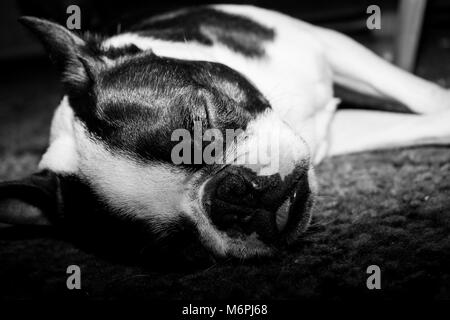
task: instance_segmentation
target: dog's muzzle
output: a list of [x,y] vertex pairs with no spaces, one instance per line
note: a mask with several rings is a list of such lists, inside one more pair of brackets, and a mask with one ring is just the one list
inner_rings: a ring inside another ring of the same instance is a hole
[[236,237],[256,233],[264,243],[273,245],[292,242],[307,226],[309,222],[310,200],[311,193],[308,181],[308,168],[298,165],[292,173],[282,178],[279,174],[267,176],[257,176],[254,172],[247,168],[239,166],[228,166],[209,180],[205,185],[203,203],[212,221],[217,228],[225,232],[231,237]]

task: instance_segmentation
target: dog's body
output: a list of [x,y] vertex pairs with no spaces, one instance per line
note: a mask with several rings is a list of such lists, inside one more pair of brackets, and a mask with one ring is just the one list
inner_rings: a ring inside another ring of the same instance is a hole
[[[87,185],[110,212],[147,222],[151,230],[163,238],[179,221],[188,221],[194,225],[203,246],[218,256],[248,257],[273,253],[273,243],[295,241],[308,224],[316,186],[311,164],[320,162],[324,157],[379,148],[450,142],[450,92],[434,84],[416,77],[392,66],[344,35],[314,26],[275,12],[248,6],[221,5],[178,11],[146,20],[124,33],[102,40],[84,40],[53,24],[30,18],[24,22],[39,34],[55,59],[67,88],[67,94],[56,111],[52,124],[50,144],[39,165],[41,171],[50,172],[57,185],[63,184],[66,176],[76,177]],[[258,153],[257,146],[263,136],[263,149],[269,146],[274,135],[278,135],[277,152],[269,154],[266,162],[237,164],[236,157],[225,156],[225,166],[201,165],[194,169],[174,165],[169,161],[173,144],[171,132],[181,127],[191,131],[194,119],[200,119],[205,129],[244,129],[248,143],[234,142],[231,149],[242,149],[245,154]],[[335,84],[372,96],[401,103],[417,114],[399,114],[376,111],[336,110],[339,102],[332,91]],[[27,214],[10,200],[2,202],[6,209],[35,223],[47,224],[49,220],[36,202],[28,201]],[[247,183],[256,189],[248,192]]]

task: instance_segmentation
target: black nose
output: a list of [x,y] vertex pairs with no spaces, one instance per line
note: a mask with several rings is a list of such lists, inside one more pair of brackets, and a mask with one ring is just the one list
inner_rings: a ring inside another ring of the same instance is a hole
[[297,202],[293,199],[297,194],[310,191],[304,186],[307,181],[306,169],[300,166],[287,176],[282,177],[278,174],[267,176],[258,176],[250,169],[240,166],[229,166],[211,179],[205,187],[206,205],[212,221],[217,228],[226,232],[231,236],[249,235],[255,232],[263,242],[274,243],[283,233],[277,225],[277,212],[280,213],[281,208],[285,207],[288,222],[294,222],[298,219],[292,218],[292,204]]

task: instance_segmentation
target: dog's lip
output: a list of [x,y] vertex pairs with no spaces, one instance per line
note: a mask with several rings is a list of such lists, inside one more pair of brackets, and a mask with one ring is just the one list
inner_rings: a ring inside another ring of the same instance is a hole
[[[293,240],[301,234],[307,227],[309,223],[310,217],[310,213],[308,208],[298,208],[295,204],[295,199],[297,195],[296,194],[286,199],[277,211],[276,214],[276,222],[277,228],[283,238],[289,239],[289,241]],[[300,212],[295,212],[297,210]]]
[[280,233],[280,237],[284,243],[289,244],[296,242],[304,231],[308,228],[312,214],[311,210],[314,199],[314,195],[309,186],[309,181],[304,175],[303,178],[299,179],[294,189],[290,191],[286,199],[276,212],[276,217],[277,227]]
[[[290,244],[296,241],[299,237],[307,228],[310,221],[311,213],[309,209],[305,207],[306,203],[302,203],[304,200],[300,194],[297,198],[297,192],[295,192],[287,197],[283,203],[274,214],[276,226],[279,233],[276,243],[283,244]],[[211,199],[208,195],[202,202],[204,210],[209,214],[211,210]],[[252,210],[255,208],[238,207],[242,210]],[[273,214],[268,210],[261,208],[259,210],[265,211],[269,214]],[[306,197],[310,196],[309,190]]]
[[276,216],[275,217],[276,221],[276,225],[279,232],[282,232],[285,228],[289,219],[291,201],[289,196],[278,209],[276,212]]
[[301,192],[295,192],[293,196],[290,201],[288,220],[282,234],[283,239],[285,240],[287,244],[291,244],[297,241],[301,235],[308,227],[311,219],[312,213],[312,208],[314,200],[314,195],[309,188]]

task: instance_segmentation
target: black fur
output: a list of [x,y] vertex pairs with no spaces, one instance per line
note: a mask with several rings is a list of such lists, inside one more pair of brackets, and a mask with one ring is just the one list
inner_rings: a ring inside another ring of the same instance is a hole
[[105,48],[100,45],[105,39],[97,35],[95,35],[90,33],[86,33],[82,36],[86,43],[84,50],[87,54],[94,56],[104,56],[110,59],[114,60],[123,57],[127,57],[132,56],[143,51],[136,46],[132,44],[120,47],[113,47]]
[[225,129],[245,129],[249,121],[271,106],[257,89],[239,73],[222,64],[200,61],[186,61],[159,57],[150,53],[127,59],[108,69],[99,72],[84,92],[69,94],[70,102],[76,116],[85,123],[90,133],[104,142],[111,148],[133,154],[143,160],[171,162],[171,151],[178,141],[171,141],[172,132],[176,129],[187,129],[192,134],[195,120],[201,121],[203,129],[216,128],[225,133]]
[[264,50],[264,42],[271,41],[275,38],[275,31],[266,27],[246,17],[228,13],[206,7],[184,9],[173,16],[159,16],[145,20],[136,25],[131,27],[128,31],[132,31],[144,36],[153,37],[159,39],[181,42],[188,41],[195,41],[205,45],[211,46],[215,43],[220,43],[237,52],[246,56],[253,57],[263,57],[265,53]]
[[60,182],[56,175],[49,171],[45,170],[20,180],[3,182],[0,182],[0,202],[7,199],[14,199],[19,200],[25,204],[33,206],[40,209],[48,220],[54,224],[58,224],[62,219],[61,213],[62,206],[60,188]]

